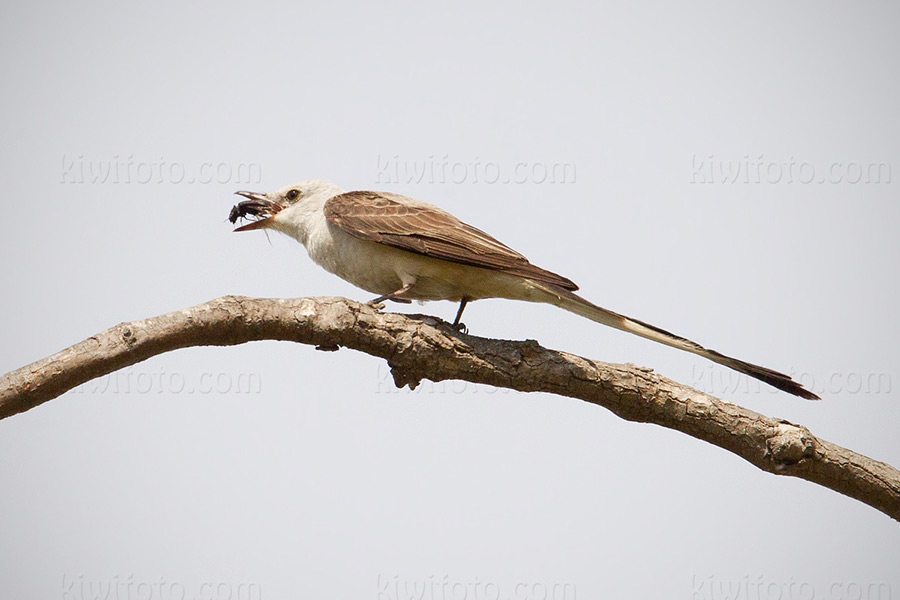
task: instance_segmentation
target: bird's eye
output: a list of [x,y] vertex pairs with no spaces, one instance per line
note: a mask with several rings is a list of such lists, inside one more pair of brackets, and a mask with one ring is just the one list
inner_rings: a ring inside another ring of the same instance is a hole
[[288,200],[293,201],[297,200],[301,194],[299,190],[295,189],[292,189],[287,192],[286,197]]

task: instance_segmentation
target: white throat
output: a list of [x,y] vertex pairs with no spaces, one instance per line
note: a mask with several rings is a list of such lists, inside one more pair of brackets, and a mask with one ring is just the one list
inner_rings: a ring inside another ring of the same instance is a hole
[[295,239],[308,248],[311,234],[327,225],[323,210],[326,202],[332,197],[344,193],[342,189],[334,183],[323,180],[314,180],[303,184],[310,191],[298,199],[296,203],[281,211],[273,218],[271,228],[281,232]]

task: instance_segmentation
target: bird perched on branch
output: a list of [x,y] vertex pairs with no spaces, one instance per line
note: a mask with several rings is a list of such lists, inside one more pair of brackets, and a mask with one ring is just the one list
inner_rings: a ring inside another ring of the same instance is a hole
[[467,302],[488,298],[501,298],[551,304],[595,321],[703,357],[806,399],[820,399],[785,374],[721,354],[652,325],[600,307],[577,295],[578,286],[567,278],[533,265],[522,255],[491,236],[431,204],[392,193],[364,191],[346,192],[330,181],[308,180],[269,193],[235,192],[247,199],[232,208],[229,218],[233,224],[240,218],[256,219],[234,231],[269,229],[285,233],[305,246],[312,260],[328,271],[377,296],[369,303],[448,300],[460,303],[453,326],[458,327]]

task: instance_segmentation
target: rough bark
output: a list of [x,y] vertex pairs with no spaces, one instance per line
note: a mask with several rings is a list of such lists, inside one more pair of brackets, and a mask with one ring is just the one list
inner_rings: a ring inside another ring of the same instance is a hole
[[626,420],[653,423],[674,429],[729,450],[767,472],[803,478],[864,502],[900,521],[900,472],[888,465],[816,437],[805,427],[765,416],[672,381],[641,367],[601,363],[542,347],[534,341],[506,341],[481,338],[460,333],[438,318],[377,312],[374,308],[341,298],[262,299],[224,297],[191,308],[140,321],[120,324],[47,358],[0,377],[0,419],[44,403],[85,382],[167,351],[191,346],[232,345],[258,340],[282,340],[311,344],[326,350],[344,346],[388,360],[396,386],[415,386],[423,379],[438,381],[455,379],[524,391],[542,391],[587,401],[604,407]]

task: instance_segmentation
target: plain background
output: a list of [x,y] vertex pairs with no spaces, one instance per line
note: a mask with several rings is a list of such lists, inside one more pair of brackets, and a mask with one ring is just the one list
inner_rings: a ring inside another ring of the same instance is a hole
[[[825,400],[814,404],[758,386],[695,357],[616,332],[550,307],[495,300],[470,305],[464,320],[476,335],[526,340],[606,361],[633,362],[766,414],[806,425],[818,436],[900,466],[897,238],[900,120],[898,5],[891,2],[730,3],[220,3],[27,3],[2,8],[0,130],[2,293],[0,371],[16,369],[116,324],[183,308],[226,294],[272,297],[335,295],[370,297],[313,265],[295,241],[258,232],[234,235],[225,219],[239,189],[268,191],[305,178],[328,178],[348,189],[395,190],[439,205],[579,284],[585,297],[736,356],[803,377]],[[328,354],[297,344],[266,342],[231,348],[192,349],[160,356],[0,423],[0,595],[5,598],[86,598],[117,582],[119,597],[206,598],[400,598],[403,585],[430,585],[423,598],[577,598],[899,598],[900,524],[867,506],[807,482],[765,474],[723,450],[659,427],[625,423],[596,406],[542,394],[528,395],[453,382],[397,392],[382,361],[347,350]],[[454,305],[389,306],[452,318]],[[416,177],[413,169],[445,163],[454,177]],[[540,176],[555,165],[575,166],[563,181]]]

